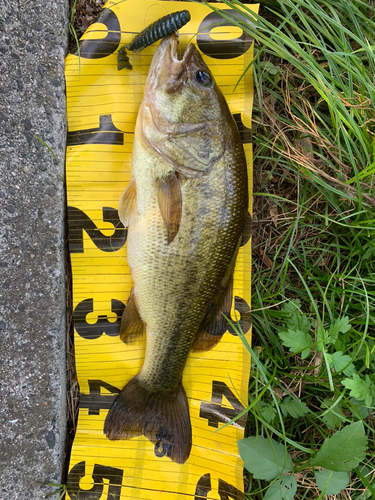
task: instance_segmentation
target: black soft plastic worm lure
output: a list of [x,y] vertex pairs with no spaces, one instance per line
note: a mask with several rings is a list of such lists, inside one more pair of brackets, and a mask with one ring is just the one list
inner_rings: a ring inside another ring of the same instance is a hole
[[132,40],[131,44],[126,47],[129,51],[138,52],[162,38],[175,32],[189,22],[191,18],[189,10],[182,10],[167,15],[159,19],[147,27]]
[[118,70],[125,68],[131,69],[132,67],[126,54],[126,49],[133,52],[139,52],[160,39],[175,32],[189,22],[191,18],[190,12],[187,10],[182,10],[167,15],[159,19],[147,27],[133,39],[129,45],[124,46],[119,50],[118,57]]

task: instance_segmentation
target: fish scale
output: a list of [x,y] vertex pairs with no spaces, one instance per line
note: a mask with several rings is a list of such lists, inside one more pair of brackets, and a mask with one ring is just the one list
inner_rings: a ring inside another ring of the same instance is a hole
[[[141,371],[142,380],[147,381],[147,386],[156,390],[166,384],[170,387],[180,382],[185,362],[190,350],[192,342],[205,313],[209,300],[216,291],[222,278],[222,268],[226,266],[238,243],[227,236],[221,212],[228,209],[219,188],[223,185],[221,178],[228,159],[224,157],[215,167],[210,176],[204,181],[210,184],[214,191],[209,202],[210,218],[201,223],[197,187],[193,184],[202,184],[201,179],[190,182],[187,189],[182,188],[183,208],[179,232],[173,243],[167,246],[163,221],[159,217],[151,219],[145,214],[143,223],[139,222],[142,229],[134,246],[128,247],[128,260],[132,269],[137,269],[135,281],[141,283],[137,288],[138,301],[140,305],[140,315],[147,325],[147,331],[151,339],[147,344],[147,357]],[[183,250],[189,247],[192,233],[205,231],[205,236],[194,249]],[[166,350],[163,340],[167,334],[169,346],[184,346],[175,353]],[[155,204],[151,209],[151,213],[158,214],[156,196],[151,196]],[[176,269],[176,275],[171,288],[170,269]],[[189,207],[190,217],[184,210],[185,203]],[[129,226],[129,240],[132,241],[133,232]],[[138,175],[143,176],[143,168]],[[144,310],[142,303],[147,304]],[[233,225],[229,230],[232,234]],[[134,225],[138,225],[137,218]],[[206,264],[210,262],[208,270]],[[143,164],[146,169],[149,165]]]

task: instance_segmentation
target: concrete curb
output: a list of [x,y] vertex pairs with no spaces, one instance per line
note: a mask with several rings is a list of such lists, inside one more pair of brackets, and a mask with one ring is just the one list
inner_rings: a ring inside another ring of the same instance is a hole
[[[45,483],[60,482],[64,456],[66,417],[65,359],[65,256],[64,233],[65,204],[63,174],[65,156],[66,116],[64,86],[64,59],[67,49],[68,17],[67,0],[1,0],[0,5],[0,271],[0,477],[0,500],[43,499],[47,493],[54,490]],[[45,145],[36,139],[35,135],[40,137],[52,150],[59,164]]]

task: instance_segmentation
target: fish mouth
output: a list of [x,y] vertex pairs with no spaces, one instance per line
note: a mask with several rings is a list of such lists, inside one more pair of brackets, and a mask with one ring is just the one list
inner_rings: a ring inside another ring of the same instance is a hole
[[187,78],[189,70],[189,66],[196,65],[200,57],[195,45],[190,42],[180,60],[178,56],[178,38],[176,34],[172,33],[164,38],[159,45],[153,57],[146,83],[145,93],[150,92],[163,85],[176,83],[178,82],[183,83]]
[[189,43],[185,50],[184,54],[182,55],[182,59],[179,59],[178,54],[177,48],[179,43],[178,36],[174,33],[163,39],[162,43],[166,45],[166,50],[168,50],[168,45],[170,52],[171,60],[176,64],[182,64],[188,59],[191,52],[196,50],[194,44]]

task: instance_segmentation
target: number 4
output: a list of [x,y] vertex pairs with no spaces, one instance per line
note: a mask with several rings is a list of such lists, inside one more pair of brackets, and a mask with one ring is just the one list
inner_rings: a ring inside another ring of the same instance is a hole
[[[218,492],[221,500],[244,500],[244,494],[239,490],[225,481],[219,478],[218,481]],[[196,487],[194,500],[204,500],[208,498],[208,493],[212,491],[211,479],[211,475],[208,473],[202,476],[199,480]]]
[[[208,420],[208,425],[212,427],[218,428],[218,423],[225,423],[229,422],[240,413],[244,410],[244,407],[231,390],[224,382],[218,381],[212,381],[212,392],[211,403],[203,402],[201,403],[200,412],[200,417]],[[243,428],[246,421],[246,415],[244,415],[231,424],[239,428]],[[232,406],[232,409],[222,406],[224,396]]]

